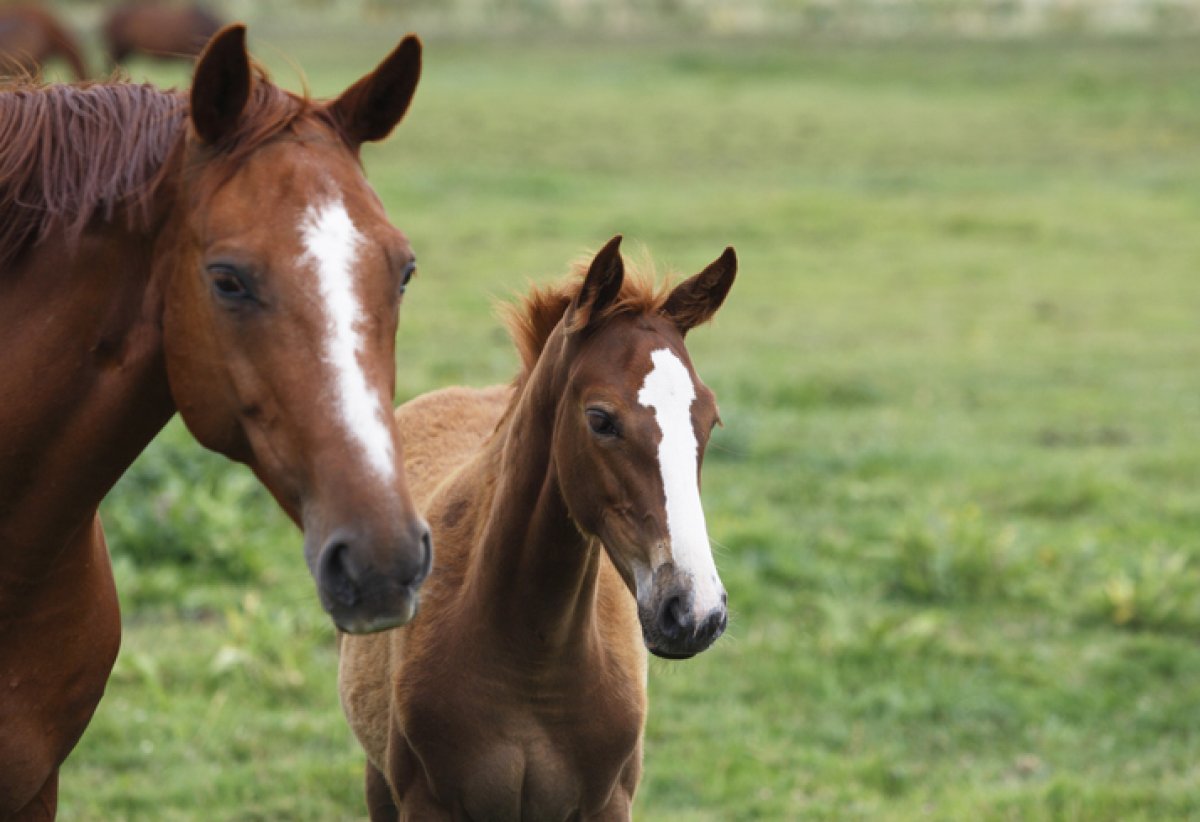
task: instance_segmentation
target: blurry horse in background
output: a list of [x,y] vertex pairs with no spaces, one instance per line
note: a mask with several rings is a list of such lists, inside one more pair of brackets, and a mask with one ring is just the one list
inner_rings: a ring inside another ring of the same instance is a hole
[[512,387],[446,389],[419,397],[396,410],[397,423],[406,433],[406,467],[414,493],[434,529],[440,557],[423,592],[423,612],[406,628],[382,634],[340,637],[340,692],[346,716],[367,754],[367,800],[372,820],[529,819],[561,820],[628,819],[641,771],[641,745],[646,706],[646,650],[669,659],[687,658],[707,648],[726,628],[726,598],[713,561],[699,494],[700,461],[718,414],[713,394],[695,375],[683,336],[719,309],[737,273],[733,249],[669,292],[625,277],[617,237],[596,255],[582,281],[534,292],[509,317],[524,368]]
[[408,36],[378,67],[329,103],[281,91],[249,62],[243,26],[220,31],[198,61],[190,94],[125,83],[45,86],[24,82],[0,88],[0,511],[0,819],[46,819],[56,814],[58,768],[79,739],[103,693],[119,645],[120,617],[97,504],[176,410],[200,443],[249,466],[304,534],[304,552],[323,606],[343,632],[379,630],[408,622],[431,561],[430,531],[413,506],[402,469],[402,442],[392,415],[397,314],[415,260],[407,239],[390,222],[362,173],[359,145],[386,137],[406,112],[420,75],[421,43]]
[[77,79],[82,80],[87,77],[87,71],[78,42],[51,14],[39,8],[30,6],[0,9],[0,75],[20,73],[32,76],[38,74],[42,66],[49,60],[58,57],[67,62]]
[[206,43],[223,24],[211,11],[202,6],[177,7],[150,2],[135,2],[120,6],[110,13],[103,27],[103,35],[109,56],[114,63],[123,63],[130,55],[139,54],[161,59],[179,59],[190,60],[199,54]]

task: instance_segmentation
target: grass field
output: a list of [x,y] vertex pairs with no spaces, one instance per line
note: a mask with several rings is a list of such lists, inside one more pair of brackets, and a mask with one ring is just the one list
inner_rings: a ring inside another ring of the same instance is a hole
[[[700,374],[717,393],[725,422],[706,461],[704,499],[733,613],[728,635],[695,661],[653,664],[645,773],[636,812],[642,820],[936,819],[1155,820],[1200,817],[1200,94],[1196,40],[1040,40],[1027,42],[694,40],[654,38],[633,42],[432,40],[416,104],[391,141],[365,152],[369,176],[422,261],[401,317],[398,400],[447,384],[507,381],[517,360],[490,313],[493,300],[562,274],[568,261],[620,231],[669,269],[691,273],[733,243],[741,256],[741,276],[716,323],[688,338]],[[143,456],[104,506],[127,623],[123,649],[104,702],[61,777],[64,820],[362,819],[361,757],[337,707],[332,629],[318,608],[296,535],[247,473],[199,450],[176,423]],[[304,67],[314,92],[332,94],[373,65],[396,38],[379,24],[369,36],[265,27],[254,45],[282,82],[296,86],[288,59]]]

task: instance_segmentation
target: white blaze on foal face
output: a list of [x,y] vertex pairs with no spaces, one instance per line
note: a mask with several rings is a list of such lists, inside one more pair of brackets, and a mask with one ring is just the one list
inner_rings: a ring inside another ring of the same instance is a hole
[[658,448],[658,458],[666,501],[666,514],[672,559],[677,569],[692,578],[695,613],[702,615],[721,605],[722,590],[713,560],[698,485],[698,443],[692,421],[691,407],[696,397],[695,386],[687,368],[673,352],[663,347],[651,353],[652,366],[638,394],[638,402],[653,411],[662,436]]
[[382,479],[392,481],[394,474],[394,458],[392,438],[385,416],[389,411],[378,394],[372,391],[361,363],[365,317],[360,296],[356,291],[354,273],[362,238],[340,200],[332,199],[307,208],[300,227],[305,253],[300,260],[316,273],[318,290],[326,318],[323,361],[335,370],[337,391],[335,398],[342,422],[352,441],[358,444],[367,462]]

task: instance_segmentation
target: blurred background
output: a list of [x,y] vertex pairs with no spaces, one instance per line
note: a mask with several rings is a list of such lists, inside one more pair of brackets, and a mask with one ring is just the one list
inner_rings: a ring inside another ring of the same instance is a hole
[[[411,29],[426,39],[425,71],[412,110],[388,142],[363,149],[368,175],[422,263],[401,314],[397,402],[447,384],[508,381],[518,361],[492,313],[494,302],[565,273],[568,262],[620,231],[667,271],[691,274],[732,243],[741,257],[740,278],[714,324],[688,337],[697,370],[718,396],[724,421],[705,461],[704,501],[733,615],[727,636],[694,661],[654,662],[639,820],[824,819],[1189,819],[1200,814],[1200,2],[1176,0],[446,0],[375,1],[232,0],[208,7],[217,19],[248,21],[252,50],[283,86],[331,97],[371,68]],[[247,471],[200,450],[176,421],[142,456],[103,507],[127,627],[121,656],[94,722],[62,772],[62,819],[363,819],[361,755],[339,712],[332,628],[318,607],[297,534]],[[82,0],[51,7],[79,43],[93,77],[111,71],[103,29],[112,7]],[[186,88],[191,65],[131,53],[122,70],[135,79]],[[54,56],[47,75],[69,79],[70,63]]]

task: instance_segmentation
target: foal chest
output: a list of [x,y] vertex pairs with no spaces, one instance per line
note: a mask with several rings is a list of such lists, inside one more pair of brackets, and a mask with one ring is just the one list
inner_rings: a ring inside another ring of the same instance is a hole
[[473,683],[460,683],[453,694],[429,694],[408,704],[403,735],[431,790],[441,804],[461,809],[468,818],[479,820],[584,820],[606,809],[610,802],[629,802],[640,771],[640,744],[644,713],[642,700],[629,694],[582,684],[572,693],[527,694],[522,698]]

